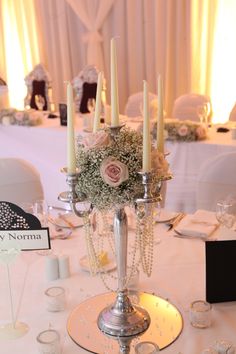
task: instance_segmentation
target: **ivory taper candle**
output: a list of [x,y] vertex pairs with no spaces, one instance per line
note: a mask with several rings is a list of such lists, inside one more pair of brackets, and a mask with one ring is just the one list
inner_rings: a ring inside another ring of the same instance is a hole
[[74,119],[73,94],[73,90],[72,86],[70,82],[68,82],[67,85],[67,172],[70,173],[75,173],[76,169],[76,161],[75,148],[74,127]]
[[164,126],[163,107],[163,85],[161,75],[159,75],[158,78],[158,105],[157,124],[157,148],[159,152],[164,152]]
[[96,133],[97,131],[100,127],[101,108],[101,100],[103,80],[103,76],[102,72],[99,72],[97,84],[96,98],[96,102],[94,120],[93,129],[93,133]]
[[116,49],[116,45],[115,40],[113,37],[111,40],[111,45],[110,49],[111,53],[110,52],[111,58],[110,57],[111,63],[110,62],[111,67],[111,126],[119,126],[119,112],[118,95],[118,91],[117,70],[117,64]]
[[150,126],[149,111],[148,90],[147,83],[144,79],[143,84],[143,172],[149,172],[151,169],[151,143]]

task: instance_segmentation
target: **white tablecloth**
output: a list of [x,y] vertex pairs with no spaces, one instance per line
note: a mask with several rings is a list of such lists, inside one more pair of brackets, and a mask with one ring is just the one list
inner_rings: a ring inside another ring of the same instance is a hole
[[[61,204],[57,200],[59,193],[67,189],[64,175],[59,170],[66,165],[66,127],[61,127],[58,118],[54,119],[44,119],[43,125],[35,127],[5,126],[0,126],[0,157],[17,157],[25,159],[32,163],[39,171],[41,176],[45,192],[45,198],[49,204],[54,205]],[[174,176],[173,180],[168,182],[167,187],[166,206],[169,210],[192,212],[196,210],[196,179],[200,167],[206,160],[224,152],[228,152],[236,150],[236,140],[232,140],[230,132],[226,133],[216,133],[216,128],[213,127],[209,133],[209,139],[199,142],[183,143],[177,143],[166,142],[166,150],[170,152],[168,159],[170,163],[170,168]],[[81,131],[83,122],[81,117],[76,117],[77,132]],[[132,122],[130,126],[137,127],[137,124]]]
[[[22,338],[10,341],[1,340],[0,347],[1,354],[33,354],[37,353],[35,338],[39,332],[46,329],[51,325],[54,329],[59,330],[64,344],[63,354],[69,354],[88,353],[73,342],[66,333],[66,323],[70,312],[82,301],[94,295],[107,292],[98,276],[91,278],[88,272],[80,270],[79,260],[85,253],[85,245],[83,232],[80,228],[69,240],[52,240],[52,248],[56,254],[62,253],[70,255],[71,269],[72,276],[67,279],[48,282],[45,277],[45,257],[37,255],[31,257],[29,253],[19,258],[10,268],[15,309],[19,300],[26,270],[31,258],[31,262],[25,284],[25,290],[20,309],[18,319],[28,324],[30,328],[29,332]],[[204,241],[174,238],[172,231],[166,233],[164,225],[158,225],[155,232],[155,237],[160,238],[161,242],[155,247],[153,272],[149,279],[141,273],[139,286],[141,291],[155,293],[165,298],[177,306],[183,315],[184,327],[180,337],[170,346],[162,351],[167,354],[200,354],[202,350],[218,339],[230,340],[236,344],[235,332],[236,328],[236,302],[213,304],[212,312],[213,322],[211,327],[207,329],[196,329],[191,326],[189,320],[189,306],[192,301],[205,298],[205,262]],[[62,286],[67,289],[67,307],[65,311],[56,313],[50,313],[45,309],[44,292],[47,287],[56,285]],[[7,282],[6,270],[1,264],[0,271],[0,302],[1,324],[10,320],[10,303]]]
[[203,163],[219,154],[234,151],[236,151],[236,140],[231,139],[231,132],[223,133],[216,133],[216,127],[212,127],[209,132],[209,138],[203,141],[186,143],[184,142],[166,142],[166,150],[170,152],[168,159],[173,176],[173,180],[169,181],[167,185],[166,208],[177,211],[193,212],[197,209],[196,202],[196,183],[199,170]]

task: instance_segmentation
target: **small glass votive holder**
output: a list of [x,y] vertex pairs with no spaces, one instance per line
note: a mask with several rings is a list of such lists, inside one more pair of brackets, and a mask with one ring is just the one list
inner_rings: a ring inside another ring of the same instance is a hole
[[211,323],[211,311],[212,307],[211,304],[205,301],[201,300],[197,300],[193,302],[192,301],[190,308],[190,321],[192,326],[198,328],[206,328],[210,327]]
[[37,338],[36,338],[38,346],[38,352],[41,354],[61,354],[60,337],[59,333],[55,330],[51,329],[47,330],[46,330],[38,334]]
[[219,354],[235,354],[235,347],[232,342],[231,342],[227,340],[218,340],[214,343],[213,347],[216,351]]
[[53,312],[57,312],[62,311],[65,309],[66,303],[66,298],[65,289],[61,287],[50,287],[45,291],[46,303],[46,307],[48,311]]
[[135,354],[155,354],[160,352],[160,350],[157,344],[153,343],[154,342],[144,341],[146,342],[141,342],[136,345],[135,348]]

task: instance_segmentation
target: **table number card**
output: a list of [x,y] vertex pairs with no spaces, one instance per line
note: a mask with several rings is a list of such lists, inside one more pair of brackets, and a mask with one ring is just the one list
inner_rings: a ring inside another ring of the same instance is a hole
[[236,247],[236,240],[226,240],[222,241],[205,241],[206,257],[206,301],[212,303],[232,301],[236,301],[236,290],[235,269]]
[[49,229],[47,228],[42,228],[39,220],[33,215],[25,212],[18,206],[10,202],[0,201],[0,249],[9,249],[12,242],[12,248],[14,248],[16,243],[21,250],[43,250],[51,248],[50,244]]

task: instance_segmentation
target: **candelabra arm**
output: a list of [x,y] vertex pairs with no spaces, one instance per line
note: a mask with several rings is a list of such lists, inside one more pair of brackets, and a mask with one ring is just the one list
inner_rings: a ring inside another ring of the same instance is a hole
[[85,202],[86,200],[86,195],[84,194],[81,196],[79,198],[76,192],[76,187],[79,176],[79,172],[77,171],[74,173],[68,173],[67,168],[63,168],[62,171],[63,172],[67,174],[66,181],[69,187],[69,191],[62,192],[58,197],[59,200],[65,203],[71,204],[70,205],[70,206],[73,212],[79,217],[84,217],[92,212],[93,207],[91,203],[90,206],[88,210],[81,210],[77,208],[77,203]]

